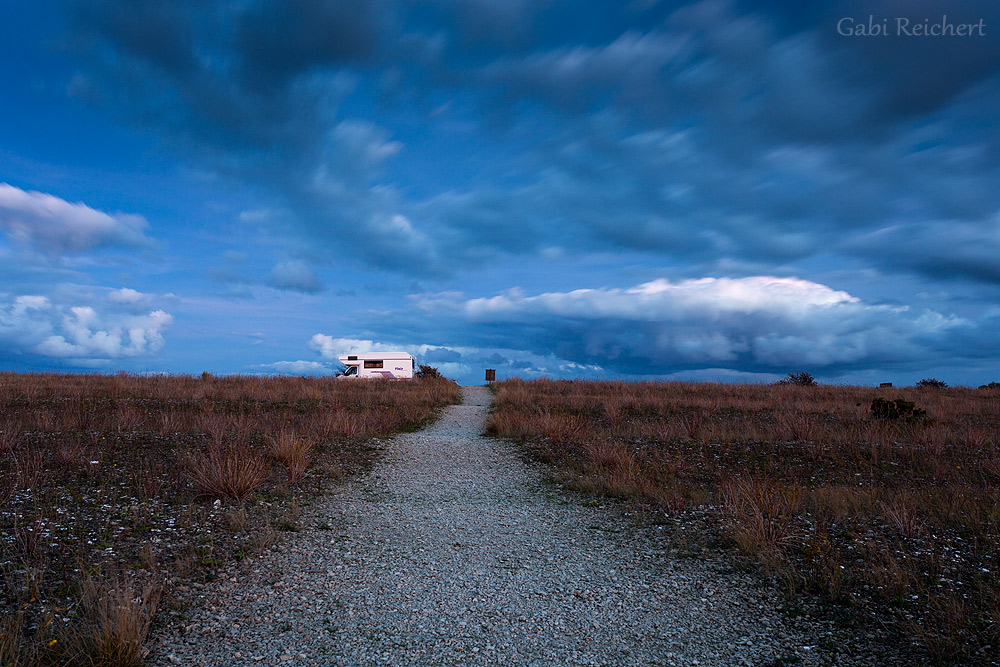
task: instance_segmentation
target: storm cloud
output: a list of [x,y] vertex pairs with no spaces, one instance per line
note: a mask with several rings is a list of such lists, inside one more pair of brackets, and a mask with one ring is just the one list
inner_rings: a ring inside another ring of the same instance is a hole
[[[648,3],[585,10],[544,3],[375,2],[349,3],[311,2],[230,4],[145,0],[124,13],[110,1],[81,4],[76,18],[90,65],[79,73],[76,85],[99,105],[112,105],[206,166],[272,195],[272,204],[288,213],[300,243],[350,243],[358,264],[431,279],[469,270],[489,257],[533,256],[556,245],[580,253],[636,249],[685,261],[760,260],[804,264],[829,249],[863,262],[900,227],[932,226],[939,231],[956,219],[1000,254],[991,234],[1000,205],[1000,142],[988,121],[1000,112],[1000,50],[994,40],[948,39],[919,44],[896,37],[879,42],[844,37],[835,30],[838,19],[859,13],[922,19],[928,7],[842,2],[811,12],[772,2],[746,4],[712,0],[683,5]],[[893,243],[890,270],[937,276],[941,263],[925,243]],[[949,10],[952,20],[1000,19],[994,4],[973,2]],[[466,143],[477,159],[443,148],[447,142]],[[425,170],[438,174],[427,187],[413,187]],[[975,270],[965,278],[992,281],[990,271]],[[455,159],[467,168],[451,182]],[[869,243],[843,242],[860,233]]]

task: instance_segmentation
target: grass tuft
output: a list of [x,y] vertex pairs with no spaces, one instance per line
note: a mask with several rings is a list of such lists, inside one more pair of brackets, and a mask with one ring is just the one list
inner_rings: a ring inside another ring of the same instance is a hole
[[137,667],[148,653],[145,643],[162,591],[162,584],[152,580],[141,581],[128,574],[116,573],[106,578],[87,577],[83,582],[81,610],[83,620],[67,643],[66,651],[69,664],[91,667]]
[[745,477],[727,481],[722,490],[722,502],[728,528],[735,541],[745,553],[757,556],[768,565],[776,564],[785,550],[802,537],[795,531],[795,518],[801,506],[802,489],[798,484],[785,484],[776,480]]
[[269,468],[267,459],[245,446],[219,444],[214,442],[209,444],[207,451],[191,454],[187,464],[187,473],[197,492],[201,496],[213,499],[233,500],[242,502],[264,482]]
[[283,431],[276,437],[269,440],[271,456],[285,467],[289,483],[295,484],[302,478],[310,462],[313,443],[310,439],[298,436],[293,432]]

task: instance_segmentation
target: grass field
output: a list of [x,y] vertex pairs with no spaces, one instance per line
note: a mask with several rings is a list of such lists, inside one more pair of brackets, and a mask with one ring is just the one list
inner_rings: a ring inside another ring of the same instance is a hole
[[101,375],[0,374],[0,665],[134,665],[142,658],[144,639],[158,607],[174,605],[170,591],[212,578],[217,563],[259,553],[279,542],[282,531],[324,528],[300,525],[297,511],[320,491],[369,463],[378,444],[373,439],[420,427],[443,405],[459,401],[457,385],[444,379],[406,382],[288,378]]
[[533,456],[554,466],[557,478],[573,487],[599,495],[625,498],[677,518],[708,515],[710,527],[786,586],[791,596],[814,592],[848,612],[855,623],[881,623],[916,660],[977,663],[1000,653],[1000,389],[861,387],[509,380],[497,384],[487,432],[521,441]]

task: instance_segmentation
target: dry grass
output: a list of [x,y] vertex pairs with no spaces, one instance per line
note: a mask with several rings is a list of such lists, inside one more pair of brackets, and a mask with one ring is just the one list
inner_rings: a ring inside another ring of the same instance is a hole
[[796,532],[796,520],[801,508],[801,486],[796,483],[786,484],[776,480],[747,477],[738,477],[725,482],[721,491],[722,503],[726,524],[736,543],[744,552],[761,558],[766,565],[774,565],[780,562],[780,555],[790,546],[802,538]]
[[187,474],[199,496],[211,499],[222,499],[242,502],[261,486],[266,478],[269,470],[268,459],[244,445],[211,442],[204,453],[191,454],[185,464]]
[[[458,386],[448,381],[380,382],[340,382],[330,379],[233,377],[20,374],[0,373],[0,665],[134,665],[156,598],[149,582],[165,582],[168,600],[175,584],[210,579],[215,566],[229,558],[250,557],[274,545],[282,536],[274,527],[298,530],[294,510],[323,488],[369,465],[376,451],[368,439],[420,427],[443,405],[458,401]],[[113,564],[115,573],[103,585],[97,574]]]
[[[705,516],[741,550],[764,564],[782,580],[849,605],[858,618],[892,626],[902,646],[916,641],[928,659],[977,662],[1000,644],[1000,390],[711,384],[537,381],[511,380],[495,384],[494,408],[487,422],[488,433],[520,440],[536,458],[555,465],[559,478],[582,490],[608,496],[627,497],[655,511],[665,511],[681,522]],[[875,398],[909,401],[927,412],[927,418],[877,419],[869,409]]]
[[277,438],[270,438],[270,451],[275,460],[285,466],[289,483],[295,484],[301,480],[309,464],[313,447],[313,442],[306,438],[296,436],[294,432],[282,431]]
[[149,651],[144,645],[162,592],[162,583],[152,579],[140,581],[127,573],[115,573],[100,578],[88,577],[84,580],[81,605],[81,619],[60,652],[64,664],[91,667],[138,667]]

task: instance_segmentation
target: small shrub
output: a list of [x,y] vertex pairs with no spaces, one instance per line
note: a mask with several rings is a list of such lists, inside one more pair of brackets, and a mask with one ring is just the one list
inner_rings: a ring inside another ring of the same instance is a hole
[[601,439],[596,439],[585,443],[584,450],[589,460],[600,469],[612,471],[620,471],[627,470],[631,462],[631,458],[628,451],[619,443]]
[[[1000,452],[995,451],[982,459],[980,463],[980,467],[986,479],[992,480],[995,482],[1000,482]],[[3,497],[2,488],[0,491],[0,501]]]
[[224,444],[232,428],[231,420],[222,415],[210,414],[206,414],[201,417],[200,426],[214,445],[221,446]]
[[927,418],[926,410],[916,407],[914,402],[901,399],[889,400],[877,397],[872,400],[870,409],[872,418],[879,419],[896,421],[897,420],[919,420]]
[[143,420],[142,413],[136,408],[130,405],[126,405],[118,408],[115,418],[115,429],[120,432],[130,432],[140,430],[143,425]]
[[250,541],[250,548],[259,553],[266,550],[277,544],[281,541],[281,536],[269,523],[259,530],[255,531]]
[[978,386],[979,389],[1000,389],[1000,382],[992,381],[990,383]]
[[812,440],[814,434],[816,430],[815,426],[808,416],[803,414],[790,413],[780,415],[777,421],[780,429],[784,432],[784,436],[793,441],[799,441],[804,442]]
[[925,378],[917,382],[914,386],[921,388],[927,388],[942,389],[947,387],[949,385],[943,381],[932,378]]
[[810,373],[802,371],[804,372],[795,373],[789,372],[786,377],[779,381],[778,384],[784,385],[803,386],[817,386],[817,382]]
[[184,426],[182,418],[177,412],[170,411],[160,414],[159,433],[162,435],[172,435],[181,431]]
[[227,527],[234,533],[242,533],[248,525],[249,517],[245,507],[240,507],[239,509],[231,511],[224,515],[224,520]]
[[439,378],[443,377],[437,368],[424,364],[420,364],[418,370],[414,375],[417,378]]
[[364,421],[361,416],[355,413],[347,411],[338,411],[329,422],[329,426],[332,432],[347,437],[352,437],[360,435],[363,431],[365,426]]
[[13,534],[16,551],[24,556],[31,556],[36,554],[38,549],[38,540],[42,527],[42,521],[39,517],[31,526],[18,526],[14,528]]
[[879,502],[878,506],[887,524],[892,527],[901,535],[908,538],[917,538],[923,533],[923,522],[915,509],[914,505],[903,498],[889,503]]

